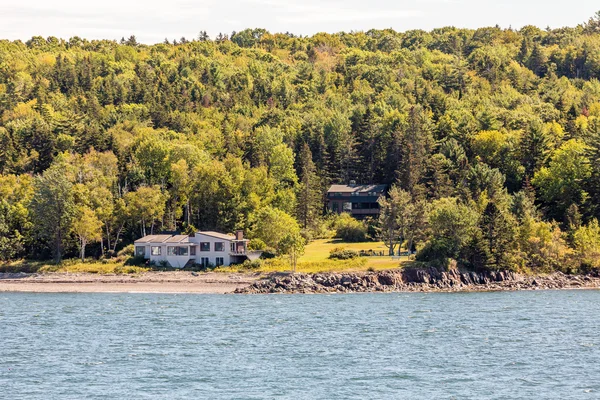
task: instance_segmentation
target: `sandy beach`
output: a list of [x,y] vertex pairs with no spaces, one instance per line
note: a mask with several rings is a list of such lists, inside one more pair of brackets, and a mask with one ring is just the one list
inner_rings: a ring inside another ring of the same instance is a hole
[[108,293],[114,292],[133,293],[193,293],[218,294],[233,293],[236,289],[248,286],[257,280],[258,276],[242,274],[200,273],[178,271],[176,272],[149,272],[140,274],[124,275],[107,274],[59,273],[32,274],[18,273],[0,273],[0,292],[33,292],[56,293],[64,292],[81,293],[101,292]]

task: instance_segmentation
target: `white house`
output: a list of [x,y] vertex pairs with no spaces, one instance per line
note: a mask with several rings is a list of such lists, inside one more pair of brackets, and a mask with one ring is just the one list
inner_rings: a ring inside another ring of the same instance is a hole
[[209,231],[204,231],[189,235],[149,235],[135,241],[135,254],[158,264],[165,261],[174,268],[181,268],[195,264],[201,265],[205,267],[212,266],[227,266],[234,264],[241,263],[247,259],[253,260],[260,257],[261,252],[248,251],[247,246],[248,240],[243,238],[243,231],[238,231],[235,236]]

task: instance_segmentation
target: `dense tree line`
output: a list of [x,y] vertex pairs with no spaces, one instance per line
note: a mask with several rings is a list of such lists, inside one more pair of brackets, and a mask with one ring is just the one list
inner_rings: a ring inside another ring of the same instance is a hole
[[60,259],[64,254],[86,256],[108,256],[141,235],[163,231],[211,229],[229,232],[240,228],[274,249],[283,238],[273,227],[281,226],[313,238],[323,232],[324,189],[331,183],[357,182],[394,184],[390,198],[383,201],[381,222],[375,227],[393,250],[397,244],[419,249],[419,259],[432,262],[454,259],[472,267],[552,268],[598,264],[600,197],[600,13],[579,27],[550,30],[527,26],[519,30],[492,27],[473,30],[448,27],[434,30],[398,32],[391,30],[300,36],[251,29],[211,39],[202,31],[198,38],[145,46],[132,38],[116,41],[34,37],[26,42],[0,40],[0,260],[28,257]]

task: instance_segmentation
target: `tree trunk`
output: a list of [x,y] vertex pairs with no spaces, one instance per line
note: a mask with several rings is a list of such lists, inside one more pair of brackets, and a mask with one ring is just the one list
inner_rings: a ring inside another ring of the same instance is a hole
[[186,213],[186,217],[185,219],[188,226],[190,225],[190,201],[189,198],[186,204],[186,210],[185,208]]
[[55,238],[56,243],[54,244],[56,245],[55,252],[55,262],[56,264],[60,263],[61,259],[61,250],[62,236],[59,229],[56,233]]
[[107,237],[107,251],[110,251],[111,247],[110,232],[110,230],[108,224],[105,224]]
[[122,224],[119,228],[117,232],[115,240],[113,244],[113,253],[117,252],[116,251],[116,247],[118,244],[119,238],[121,233],[122,233],[124,226],[124,224]]
[[388,246],[389,250],[389,254],[390,256],[394,256],[394,253],[396,244],[393,239],[394,235],[392,230],[389,230],[388,233],[388,239],[389,243]]
[[86,241],[82,240],[81,239],[81,243],[80,254],[82,262],[85,262],[85,253]]

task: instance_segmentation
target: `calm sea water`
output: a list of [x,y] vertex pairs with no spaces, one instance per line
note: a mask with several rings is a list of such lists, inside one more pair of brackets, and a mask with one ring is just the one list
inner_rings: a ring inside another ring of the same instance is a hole
[[0,293],[0,399],[172,399],[195,398],[218,399],[455,399],[600,399],[600,291],[544,291],[538,292],[443,294],[266,295],[262,296],[128,294],[42,294]]

